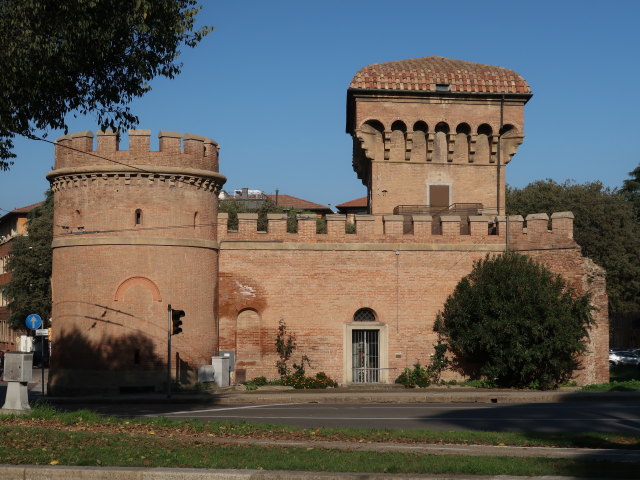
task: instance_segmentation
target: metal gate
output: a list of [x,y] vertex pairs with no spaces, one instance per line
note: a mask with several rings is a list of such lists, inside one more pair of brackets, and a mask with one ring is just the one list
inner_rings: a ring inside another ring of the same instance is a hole
[[355,383],[375,383],[379,382],[380,369],[379,358],[379,330],[352,330],[352,381]]

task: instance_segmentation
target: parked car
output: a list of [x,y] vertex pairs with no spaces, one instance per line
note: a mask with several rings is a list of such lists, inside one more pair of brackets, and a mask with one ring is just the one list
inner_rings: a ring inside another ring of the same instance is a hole
[[619,365],[640,365],[640,349],[611,349],[609,352],[609,363],[616,366]]

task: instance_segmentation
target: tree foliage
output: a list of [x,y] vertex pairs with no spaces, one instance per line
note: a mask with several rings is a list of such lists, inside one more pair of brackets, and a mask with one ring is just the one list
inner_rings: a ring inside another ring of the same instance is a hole
[[499,387],[538,388],[554,388],[569,379],[579,365],[578,356],[585,351],[585,342],[592,319],[589,295],[578,295],[569,288],[562,278],[526,256],[511,251],[493,258],[488,257],[475,263],[472,272],[461,280],[447,300],[436,320],[435,328],[441,335],[455,357],[455,366],[474,378],[485,378]]
[[8,301],[8,305],[10,313],[9,322],[13,328],[24,328],[24,323],[26,316],[32,313],[37,313],[44,319],[48,319],[51,313],[51,288],[52,252],[53,194],[50,190],[43,205],[33,209],[28,215],[26,236],[19,236],[13,239],[6,267],[11,274],[11,278],[8,283],[0,287]]
[[195,30],[195,17],[200,9],[197,0],[1,0],[0,5],[0,36],[2,47],[0,51],[0,90],[4,93],[0,99],[0,169],[7,169],[14,158],[12,139],[17,135],[32,136],[37,129],[67,129],[65,116],[71,112],[95,115],[102,128],[124,129],[137,124],[138,119],[126,105],[151,90],[149,83],[156,76],[172,78],[181,71],[181,65],[177,60],[181,45],[193,47],[211,30],[210,26]]
[[291,369],[288,364],[288,363],[297,347],[295,336],[289,332],[288,332],[286,324],[284,320],[280,318],[276,337],[275,344],[279,359],[276,363],[276,368],[280,377],[285,377],[291,374]]
[[581,247],[582,253],[604,268],[607,273],[607,293],[609,297],[610,314],[624,313],[638,310],[640,300],[640,224],[634,215],[633,204],[621,192],[604,187],[600,182],[577,184],[569,182],[557,183],[552,180],[535,181],[522,189],[507,188],[507,213],[524,215],[543,212],[550,214],[559,211],[572,211],[574,215],[574,238]]
[[629,173],[630,179],[624,180],[621,192],[627,200],[631,202],[635,210],[636,218],[640,222],[640,165],[630,172]]
[[[312,212],[293,208],[287,208],[277,205],[272,201],[268,199],[264,200],[253,200],[247,201],[240,199],[226,199],[219,201],[218,208],[219,212],[229,213],[227,228],[233,230],[237,230],[238,226],[238,213],[258,213],[257,228],[260,231],[267,231],[268,227],[268,219],[267,214],[272,213],[283,213],[287,215],[287,233],[297,233],[297,215],[316,215]],[[325,217],[318,217],[316,223],[316,233],[326,233],[327,229]]]

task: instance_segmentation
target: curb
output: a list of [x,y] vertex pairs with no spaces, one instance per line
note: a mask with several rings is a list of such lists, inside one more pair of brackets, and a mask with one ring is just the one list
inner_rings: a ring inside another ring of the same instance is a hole
[[640,392],[580,392],[572,393],[550,392],[514,392],[491,391],[482,393],[474,392],[409,392],[405,393],[369,392],[326,392],[322,393],[310,392],[259,392],[208,394],[178,394],[169,399],[161,394],[60,397],[39,397],[53,404],[138,404],[142,403],[165,404],[246,404],[269,403],[433,403],[549,403],[619,401],[640,401]]
[[[256,470],[220,470],[198,469],[148,468],[95,467],[22,466],[0,465],[0,480],[67,480],[71,479],[80,480],[262,480],[526,480],[587,480],[582,477],[565,477],[555,476],[533,477],[498,475],[494,476],[480,475],[441,475],[419,474],[397,474],[318,472],[272,471]],[[599,480],[592,478],[588,480]]]

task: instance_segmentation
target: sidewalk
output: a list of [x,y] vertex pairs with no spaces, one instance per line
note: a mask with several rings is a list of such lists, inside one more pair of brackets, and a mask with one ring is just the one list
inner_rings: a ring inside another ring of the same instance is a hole
[[[550,476],[538,477],[529,477],[502,475],[461,475],[397,474],[310,472],[248,470],[175,469],[169,468],[133,468],[81,467],[15,466],[0,466],[0,480],[34,480],[39,479],[56,480],[138,480],[587,480],[585,477]],[[596,478],[589,478],[589,480],[599,480]]]

